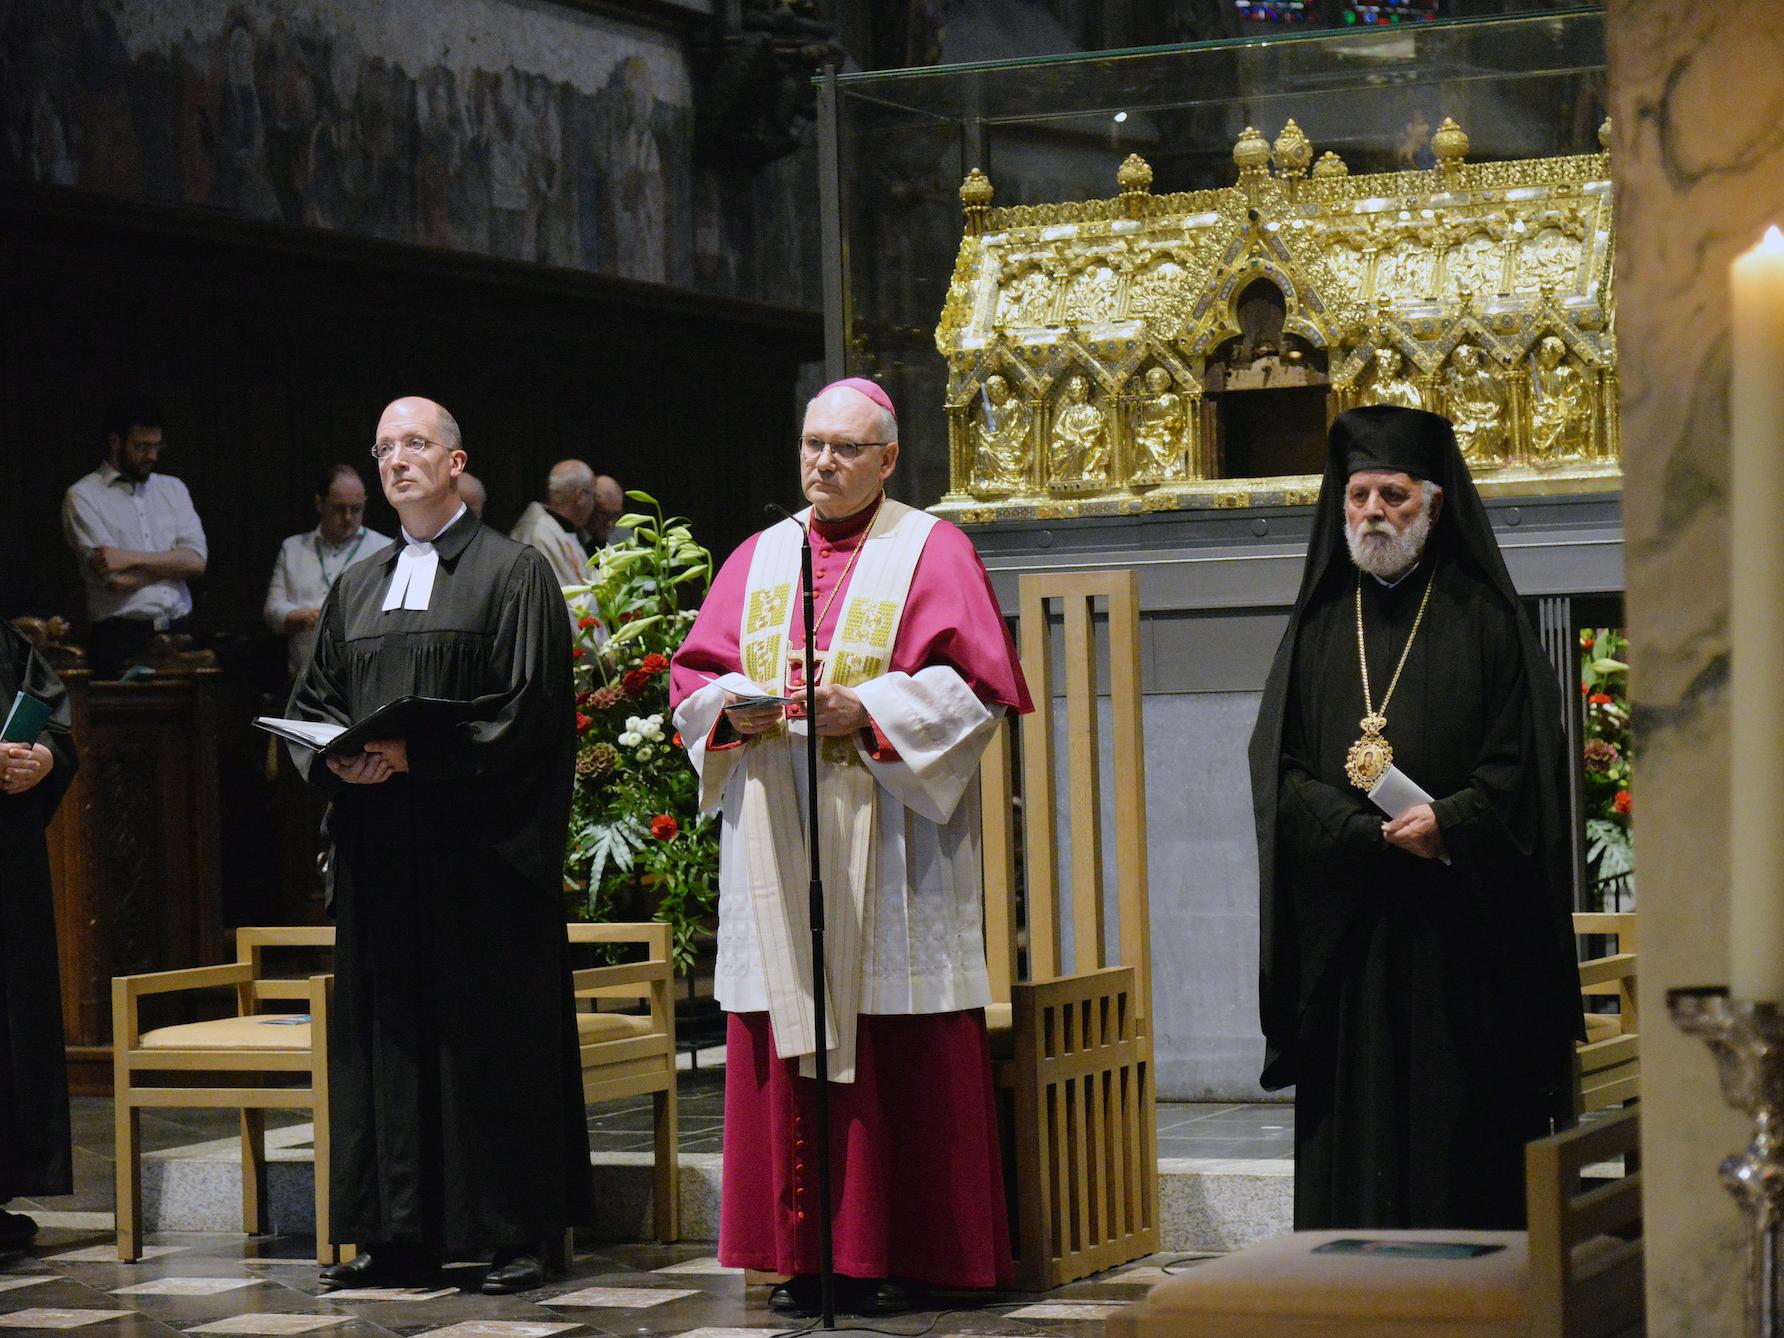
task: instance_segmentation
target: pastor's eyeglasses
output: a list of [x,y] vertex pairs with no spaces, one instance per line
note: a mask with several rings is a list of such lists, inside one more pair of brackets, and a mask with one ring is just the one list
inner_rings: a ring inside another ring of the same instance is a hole
[[431,447],[442,444],[419,436],[411,436],[398,441],[378,441],[369,450],[375,460],[382,461],[398,450],[410,456],[418,456],[424,453]]

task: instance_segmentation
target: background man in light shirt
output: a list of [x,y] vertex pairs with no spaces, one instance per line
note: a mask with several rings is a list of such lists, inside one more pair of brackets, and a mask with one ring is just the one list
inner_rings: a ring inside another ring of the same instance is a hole
[[316,529],[287,537],[280,547],[262,612],[267,625],[275,634],[288,638],[288,669],[293,678],[302,671],[314,647],[323,600],[336,579],[349,566],[388,547],[393,540],[363,525],[367,493],[358,469],[348,464],[335,464],[320,479],[313,499],[320,519]]
[[509,537],[537,548],[547,561],[561,587],[584,582],[583,568],[594,546],[587,531],[596,506],[596,478],[591,468],[583,461],[568,458],[555,464],[549,472],[545,502],[533,501],[523,513]]
[[105,414],[106,452],[104,463],[69,488],[63,502],[65,539],[80,561],[90,618],[89,657],[99,678],[113,677],[159,632],[185,631],[193,603],[187,582],[205,572],[208,551],[203,527],[182,481],[156,471],[163,440],[161,408],[147,397],[117,402]]

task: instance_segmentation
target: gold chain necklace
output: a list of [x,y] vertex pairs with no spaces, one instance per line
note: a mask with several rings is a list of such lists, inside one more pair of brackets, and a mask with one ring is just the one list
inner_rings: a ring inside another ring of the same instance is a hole
[[[864,547],[885,496],[882,490],[863,530],[861,541],[851,553],[841,576],[827,598],[813,625],[812,633],[814,642],[812,649],[816,655],[815,641],[817,632],[848,579],[857,558]],[[817,519],[814,508],[812,519],[814,523]]]
[[1384,736],[1388,704],[1399,681],[1426,610],[1435,578],[1435,561],[1433,568],[1406,643],[1378,711],[1373,706],[1366,656],[1362,602],[1361,570],[1357,574],[1355,605],[1358,656],[1366,713],[1360,723],[1363,735],[1351,745],[1346,757],[1346,775],[1355,788],[1369,791],[1393,764],[1393,749]]

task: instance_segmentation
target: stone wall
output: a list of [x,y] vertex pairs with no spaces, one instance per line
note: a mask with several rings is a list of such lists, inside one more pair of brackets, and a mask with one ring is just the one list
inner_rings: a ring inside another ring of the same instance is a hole
[[815,156],[808,148],[754,170],[697,166],[693,156],[693,100],[683,43],[671,33],[545,0],[233,0],[0,0],[0,177],[85,189],[133,201],[202,206],[238,216],[563,267],[794,306],[818,306]]
[[1776,128],[1784,114],[1784,16],[1766,0],[1707,6],[1644,0],[1610,0],[1608,23],[1614,173],[1618,204],[1618,334],[1621,353],[1629,624],[1641,786],[1635,832],[1641,883],[1644,1162],[1650,1333],[1733,1334],[1739,1330],[1743,1236],[1739,1214],[1716,1180],[1716,1163],[1751,1135],[1746,1123],[1723,1106],[1707,1051],[1667,1022],[1663,996],[1670,987],[1727,981],[1728,823],[1728,581],[1727,504],[1728,264],[1773,221],[1784,220],[1784,149]]

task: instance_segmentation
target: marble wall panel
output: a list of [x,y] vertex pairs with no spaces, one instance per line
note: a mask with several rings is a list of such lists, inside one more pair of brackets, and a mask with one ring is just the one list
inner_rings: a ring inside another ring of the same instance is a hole
[[1655,0],[1609,0],[1608,51],[1618,218],[1617,278],[1631,654],[1641,781],[1634,837],[1641,874],[1644,1144],[1650,1333],[1737,1333],[1743,1261],[1739,1215],[1715,1178],[1716,1161],[1746,1141],[1746,1122],[1723,1107],[1707,1053],[1665,1022],[1664,994],[1670,987],[1726,980],[1728,829],[1725,794],[1729,729],[1726,449],[1728,361],[1727,266],[1772,221],[1784,220],[1784,14],[1765,0],[1684,6]]

